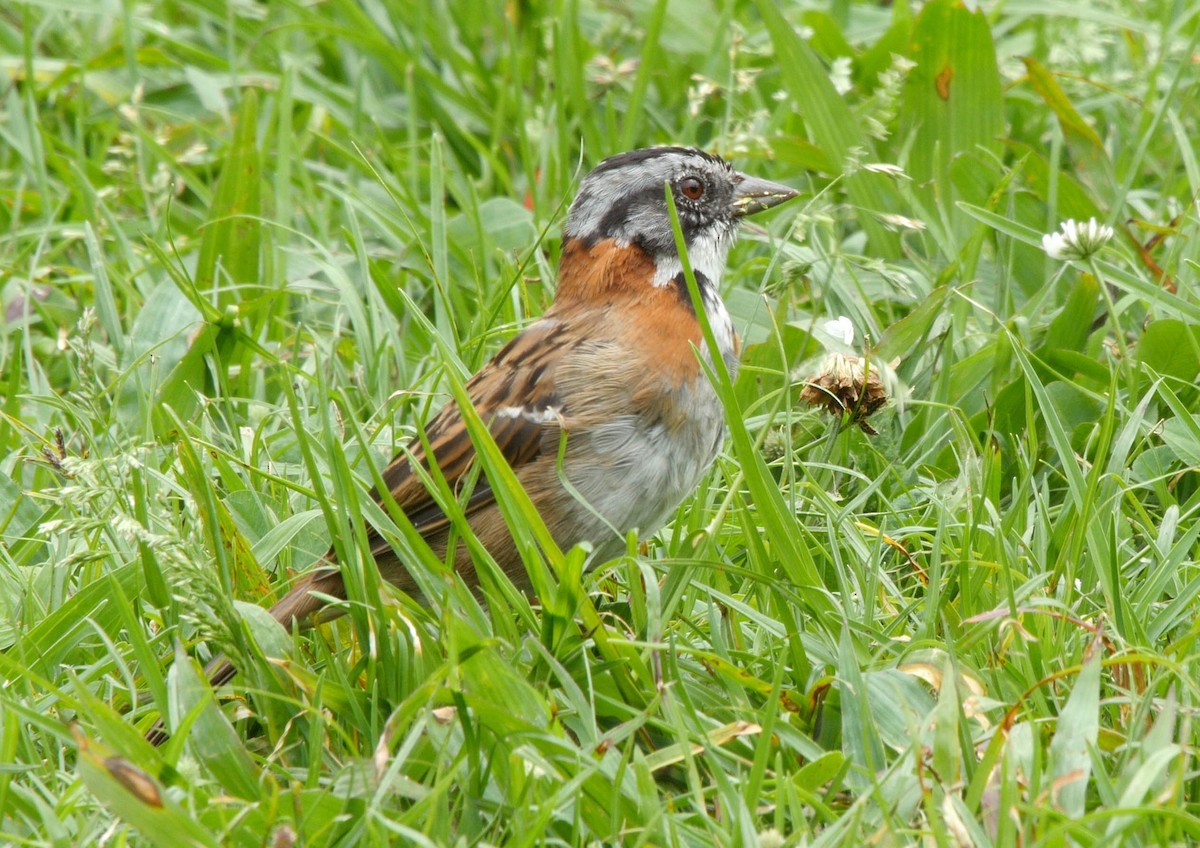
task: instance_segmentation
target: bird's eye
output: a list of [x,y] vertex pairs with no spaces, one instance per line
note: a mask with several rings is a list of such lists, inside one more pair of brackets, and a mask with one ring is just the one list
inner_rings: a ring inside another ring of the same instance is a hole
[[695,177],[686,177],[680,182],[679,187],[682,194],[687,198],[694,201],[699,199],[703,196],[705,189],[704,183],[699,179]]

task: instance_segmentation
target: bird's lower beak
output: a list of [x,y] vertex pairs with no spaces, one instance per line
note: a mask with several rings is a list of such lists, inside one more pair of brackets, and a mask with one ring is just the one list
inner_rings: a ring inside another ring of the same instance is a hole
[[797,191],[785,185],[738,173],[733,206],[735,217],[742,217],[772,208],[799,195]]

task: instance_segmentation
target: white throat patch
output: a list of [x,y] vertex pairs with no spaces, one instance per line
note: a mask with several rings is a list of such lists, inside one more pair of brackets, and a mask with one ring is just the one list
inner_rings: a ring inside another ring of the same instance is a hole
[[[731,239],[722,238],[718,235],[706,235],[694,241],[688,252],[689,258],[694,272],[704,275],[712,284],[714,291],[719,288],[726,262]],[[669,286],[683,270],[682,264],[678,257],[674,257],[669,260],[659,259],[656,268],[656,272],[651,284],[657,287]]]

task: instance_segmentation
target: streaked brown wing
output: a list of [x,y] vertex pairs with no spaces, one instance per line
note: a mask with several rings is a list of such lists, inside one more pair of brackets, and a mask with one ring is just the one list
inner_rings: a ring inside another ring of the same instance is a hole
[[[515,470],[537,458],[548,434],[557,444],[558,416],[562,411],[554,389],[556,365],[572,346],[565,341],[572,337],[562,322],[543,319],[525,330],[506,345],[466,386],[467,393],[510,466]],[[409,444],[409,451],[398,454],[381,474],[386,487],[419,533],[428,536],[447,526],[448,520],[411,466],[415,460],[428,469],[431,465],[419,440]],[[456,489],[465,483],[475,463],[476,453],[456,402],[449,402],[428,426],[425,432],[436,464],[449,484]],[[494,502],[494,496],[485,479],[478,479],[464,510],[468,515]]]

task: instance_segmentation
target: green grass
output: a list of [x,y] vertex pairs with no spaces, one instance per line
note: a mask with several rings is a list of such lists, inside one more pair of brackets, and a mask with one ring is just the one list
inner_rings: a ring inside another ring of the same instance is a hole
[[[1200,387],[1200,240],[1197,236],[1200,12],[1190,3],[991,3],[979,14],[949,3],[652,2],[358,3],[16,0],[0,11],[0,832],[13,845],[761,844],[766,845],[1185,845],[1200,842]],[[662,142],[704,145],[753,173],[801,187],[805,198],[755,221],[732,255],[725,294],[747,344],[738,381],[720,383],[732,433],[716,470],[647,549],[585,571],[581,551],[529,562],[542,596],[532,603],[497,575],[481,605],[461,586],[424,608],[383,588],[363,547],[366,525],[386,527],[428,586],[443,567],[366,497],[374,473],[475,368],[552,299],[562,217],[581,172],[615,151]],[[876,437],[802,403],[799,391],[833,345],[822,326],[845,314],[878,365],[895,361],[892,404],[872,418]],[[348,615],[312,633],[286,634],[263,611],[293,573],[311,567],[333,541],[349,578]],[[1095,257],[1051,260],[1040,242],[1064,220],[1095,217],[1117,234]],[[218,699],[201,679],[200,661],[224,650],[243,672]],[[141,736],[162,713],[188,728],[156,751]]]

